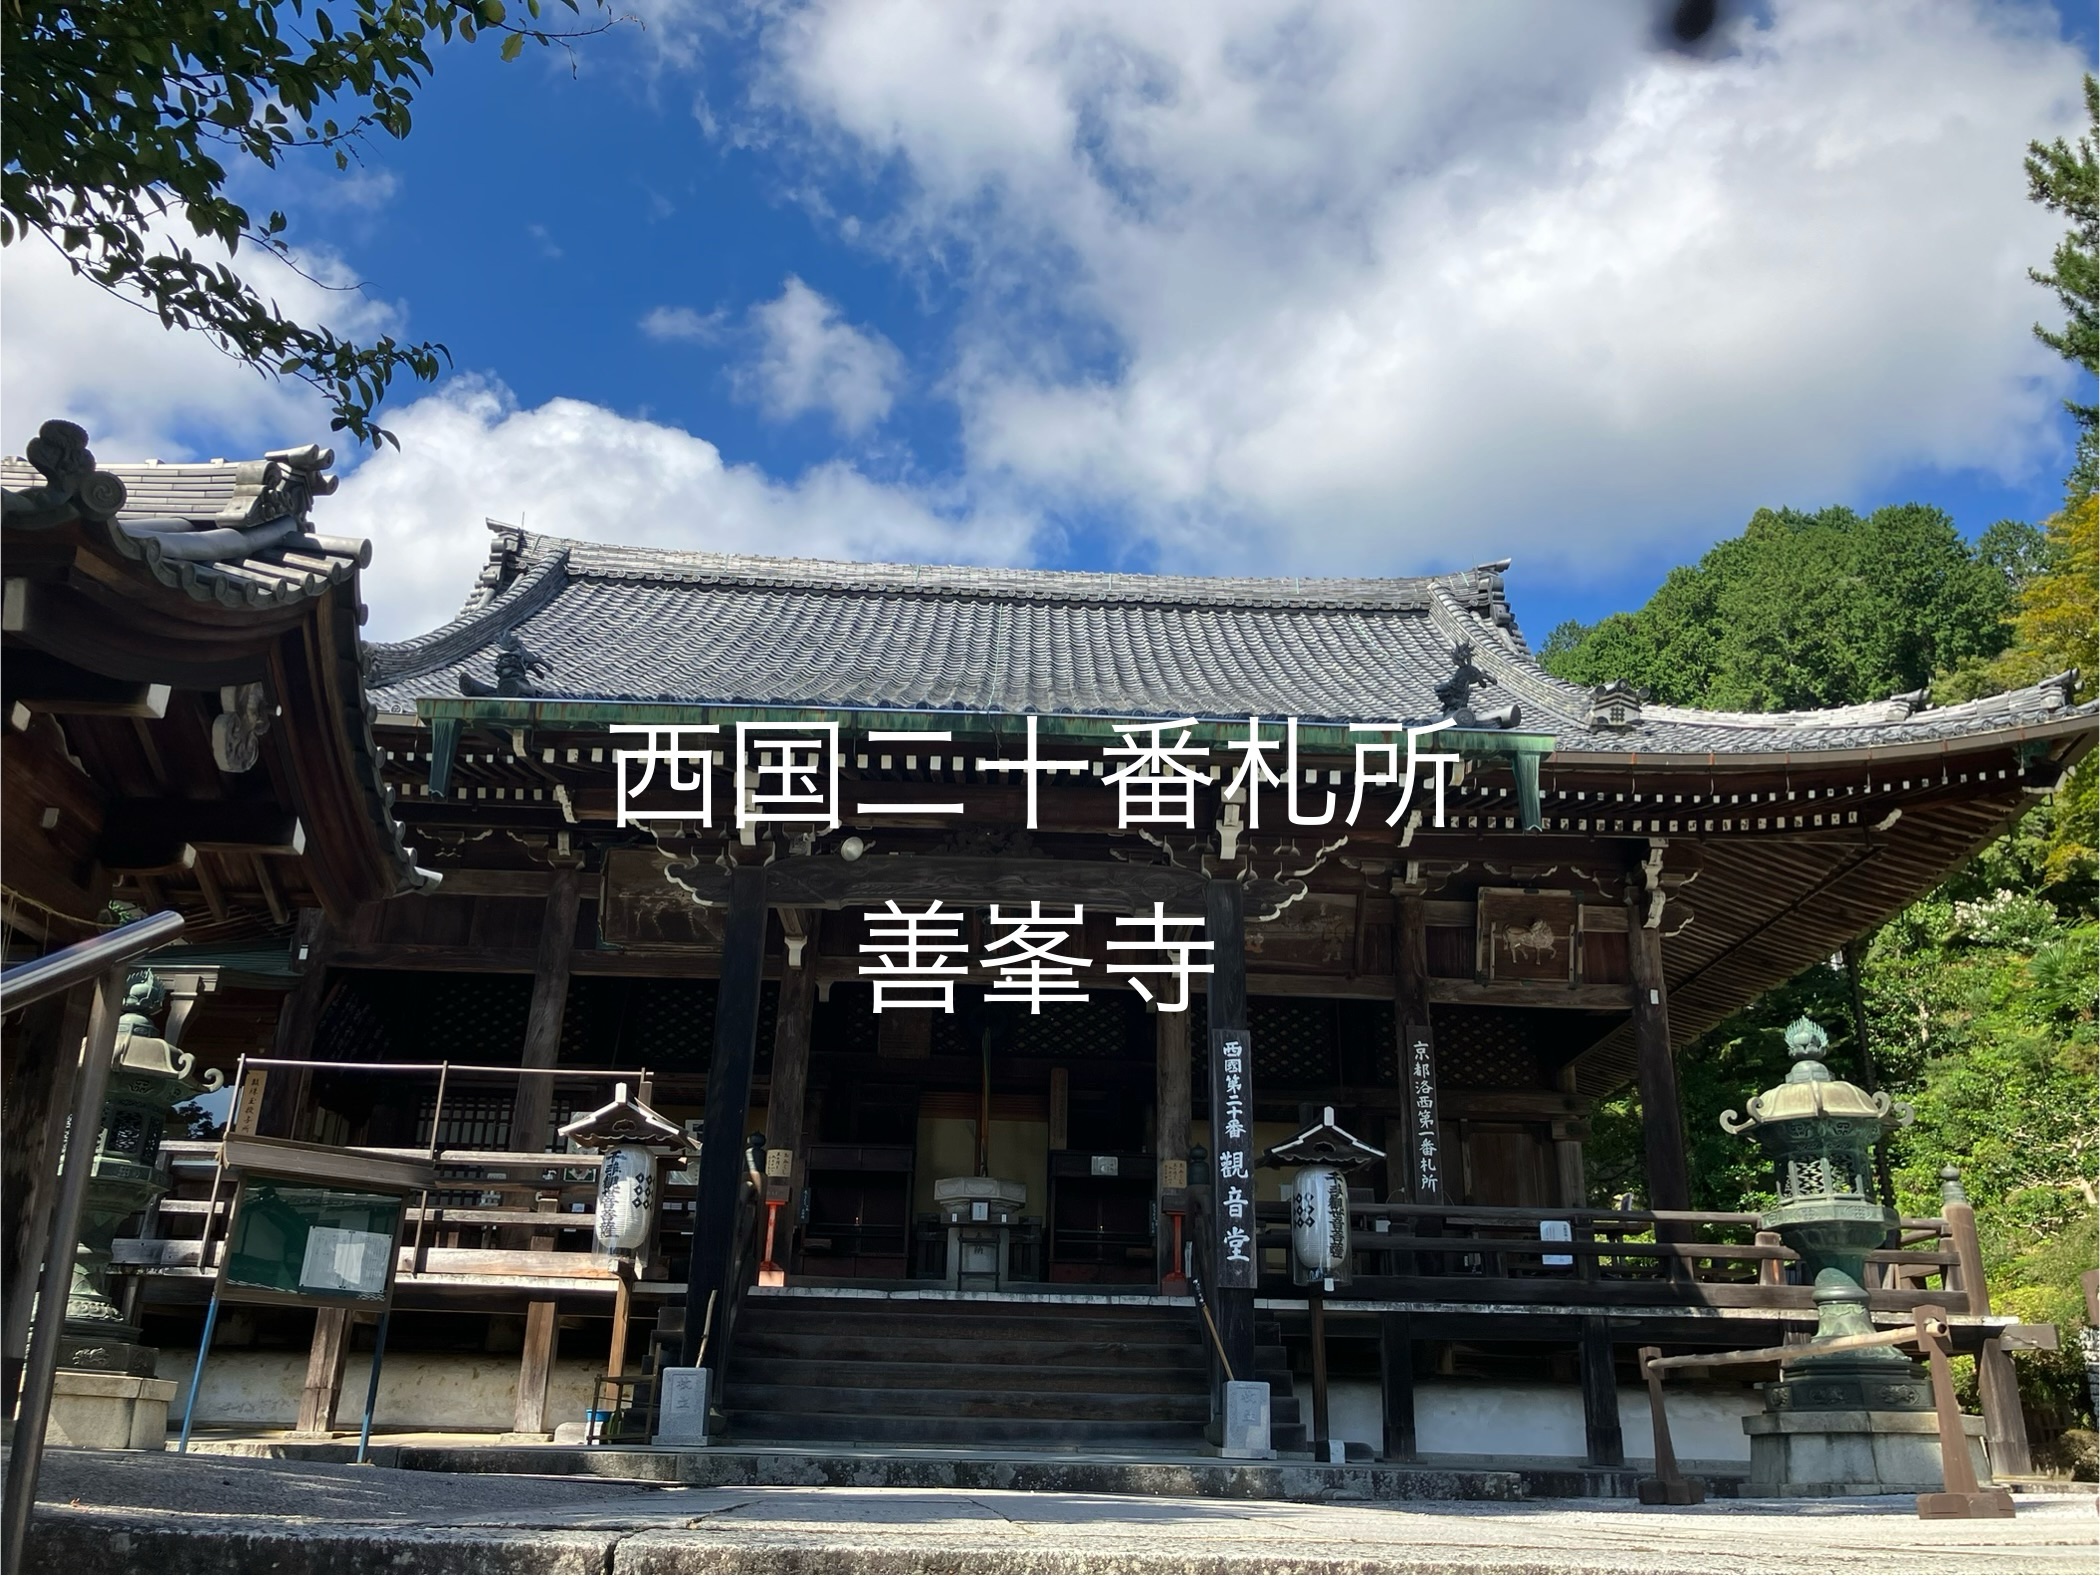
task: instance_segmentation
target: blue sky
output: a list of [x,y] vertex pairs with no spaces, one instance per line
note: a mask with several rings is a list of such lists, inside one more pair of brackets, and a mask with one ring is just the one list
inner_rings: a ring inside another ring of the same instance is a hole
[[[490,46],[442,50],[407,141],[373,140],[348,177],[314,164],[241,181],[256,206],[285,206],[308,266],[346,291],[258,271],[293,309],[447,342],[458,371],[435,389],[401,387],[386,413],[403,453],[351,456],[332,526],[375,537],[374,634],[412,634],[456,607],[482,551],[484,514],[572,534],[746,551],[1230,573],[1406,573],[1515,556],[1511,593],[1528,633],[1631,605],[1761,504],[1937,502],[1967,531],[2053,507],[2068,456],[2068,371],[2026,332],[2057,309],[2023,272],[2044,261],[2061,223],[2026,204],[2018,158],[2028,137],[2076,131],[2078,72],[2094,53],[2090,9],[2002,0],[1880,0],[1739,10],[1698,58],[1657,50],[1648,5],[1100,4],[1087,0],[964,7],[896,0],[714,6],[647,0],[608,35],[504,65]],[[326,415],[302,392],[270,388],[12,256],[5,285],[8,447],[48,413],[85,420],[105,459],[246,452],[324,435]]]

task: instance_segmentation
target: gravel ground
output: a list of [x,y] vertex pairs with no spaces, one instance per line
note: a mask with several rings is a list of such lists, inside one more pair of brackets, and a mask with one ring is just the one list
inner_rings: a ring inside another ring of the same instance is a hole
[[1157,1571],[1780,1572],[2087,1573],[2095,1569],[2095,1509],[2091,1496],[2023,1496],[2015,1521],[1922,1522],[1908,1500],[1801,1502],[1721,1501],[1687,1510],[1639,1509],[1616,1502],[1309,1504],[951,1490],[819,1488],[678,1488],[619,1481],[458,1475],[222,1457],[56,1451],[48,1455],[31,1569],[202,1571]]

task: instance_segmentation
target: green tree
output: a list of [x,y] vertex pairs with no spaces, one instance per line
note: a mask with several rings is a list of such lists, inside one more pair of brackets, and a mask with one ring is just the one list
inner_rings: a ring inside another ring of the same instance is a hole
[[[2030,270],[2030,278],[2056,293],[2067,317],[2059,331],[2034,325],[2035,337],[2084,370],[2089,380],[2100,376],[2100,167],[2096,167],[2096,143],[2100,143],[2100,80],[2088,73],[2083,82],[2089,129],[2073,148],[2060,138],[2049,144],[2031,141],[2025,162],[2030,199],[2069,218],[2072,224],[2053,252],[2049,271]],[[2100,405],[2067,400],[2065,404],[2080,428],[2076,461],[2067,485],[2067,502],[2074,502],[2100,488]]]
[[1761,508],[1740,536],[1717,544],[1696,566],[1674,569],[1643,609],[1608,617],[1579,635],[1550,642],[1540,658],[1549,670],[1577,683],[1628,679],[1665,702],[1749,710],[1780,710],[1844,704],[1924,687],[1936,671],[1991,656],[2005,648],[2015,591],[2006,571],[2028,546],[2014,529],[1996,528],[1989,559],[1968,547],[1942,511],[1911,503],[1879,509],[1864,518],[1843,507],[1811,513]]
[[232,4],[187,0],[10,0],[0,11],[0,143],[0,245],[38,236],[58,249],[78,276],[157,314],[166,327],[199,330],[230,355],[266,374],[303,379],[329,398],[336,428],[371,443],[388,437],[371,416],[398,372],[428,381],[441,369],[443,346],[384,337],[365,345],[287,318],[224,263],[201,260],[169,233],[180,226],[235,253],[243,245],[265,249],[295,265],[282,212],[254,215],[228,194],[228,160],[271,168],[305,150],[345,168],[358,142],[374,130],[399,139],[410,131],[412,100],[432,69],[432,47],[494,31],[508,60],[528,41],[552,45],[578,35],[539,27],[542,0],[524,0],[529,21],[512,23],[501,0],[239,0]]

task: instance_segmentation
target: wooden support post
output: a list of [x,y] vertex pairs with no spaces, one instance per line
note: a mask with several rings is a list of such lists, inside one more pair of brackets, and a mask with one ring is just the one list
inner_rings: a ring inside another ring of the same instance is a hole
[[1054,1065],[1049,1071],[1048,1114],[1048,1148],[1053,1151],[1063,1150],[1069,1147],[1069,1068]]
[[514,1411],[513,1432],[522,1435],[545,1435],[551,1432],[546,1419],[548,1396],[557,1347],[558,1323],[555,1301],[532,1301],[528,1306]]
[[747,1172],[744,1133],[748,1117],[762,983],[767,914],[767,875],[764,866],[742,865],[729,872],[729,897],[711,1055],[706,1080],[703,1136],[681,1356],[682,1366],[695,1366],[704,1347],[711,1367],[719,1376],[727,1358],[708,1337],[721,1306],[729,1294],[740,1245],[734,1240],[739,1200]]
[[1170,1216],[1166,1206],[1170,1192],[1185,1197],[1191,1122],[1190,1044],[1190,1013],[1155,1013],[1155,1189],[1161,1204],[1157,1220],[1159,1268],[1163,1283],[1171,1279],[1183,1295],[1186,1291],[1178,1246],[1182,1219],[1178,1212]]
[[[1222,1159],[1223,1149],[1215,1140],[1224,1110],[1217,1039],[1221,1030],[1246,1031],[1248,1015],[1246,983],[1243,891],[1236,880],[1215,877],[1206,884],[1204,938],[1212,943],[1212,968],[1207,1004],[1211,1041],[1211,1117],[1214,1152]],[[1221,1285],[1206,1289],[1215,1307],[1220,1343],[1232,1372],[1245,1378],[1255,1373],[1255,1286],[1251,1275],[1243,1285],[1226,1285],[1222,1241],[1214,1249]],[[1255,1104],[1250,1055],[1243,1098],[1250,1118]],[[1228,1182],[1223,1176],[1214,1177],[1215,1196],[1222,1201]],[[1219,1223],[1213,1229],[1222,1232],[1225,1224],[1222,1211],[1213,1209]]]
[[[1985,1340],[1977,1355],[1978,1388],[1990,1457],[1997,1471],[2009,1477],[2024,1477],[2033,1471],[2031,1450],[2012,1360],[1999,1339]],[[1942,1213],[1958,1263],[1959,1278],[1970,1314],[1985,1315],[1992,1310],[1973,1208],[1961,1186],[1957,1169],[1950,1166],[1942,1168]]]
[[1650,1208],[1664,1210],[1690,1209],[1689,1174],[1676,1070],[1670,1040],[1667,993],[1660,932],[1643,924],[1644,911],[1636,900],[1629,908],[1629,953],[1632,977],[1632,1010],[1644,1149]]
[[619,1280],[615,1295],[606,1372],[606,1378],[615,1379],[623,1376],[631,1313],[634,1272],[632,1263],[623,1258],[619,1268]]
[[333,1432],[349,1350],[352,1315],[348,1308],[324,1307],[317,1310],[296,1428],[297,1435],[324,1438]]
[[1330,1438],[1329,1415],[1329,1382],[1326,1343],[1326,1326],[1323,1289],[1316,1282],[1310,1290],[1309,1301],[1312,1395],[1312,1441],[1316,1459],[1327,1458]]
[[1379,1317],[1383,1431],[1383,1458],[1388,1461],[1406,1461],[1418,1458],[1413,1361],[1412,1316],[1405,1313],[1386,1313]]
[[[807,1099],[807,1082],[814,1006],[817,988],[814,943],[819,916],[813,912],[803,917],[801,962],[783,973],[776,1011],[774,1043],[767,1103],[767,1150],[788,1152],[787,1198],[782,1210],[783,1237],[776,1243],[775,1258],[790,1273],[798,1267],[799,1226],[804,1177],[804,1133]],[[769,1154],[769,1174],[776,1169]]]
[[1625,1462],[1616,1380],[1612,1335],[1608,1319],[1589,1316],[1583,1319],[1578,1355],[1584,1413],[1587,1465],[1620,1468]]
[[[556,1065],[560,1046],[581,888],[580,863],[557,866],[546,900],[535,963],[534,985],[520,1064],[524,1068],[551,1068]],[[514,1150],[532,1152],[546,1148],[552,1104],[552,1077],[524,1077],[519,1080],[512,1115],[509,1146]]]
[[[320,909],[300,910],[295,923],[293,960],[302,977],[281,1005],[270,1056],[285,1060],[311,1060],[315,1054],[315,1040],[327,994],[329,963],[335,940],[333,929]],[[310,1070],[277,1066],[268,1069],[256,1131],[265,1136],[304,1139],[312,1081]]]
[[2011,1518],[2015,1512],[2010,1492],[2002,1486],[1983,1491],[1977,1480],[1952,1379],[1946,1334],[1946,1311],[1939,1307],[1921,1306],[1913,1310],[1913,1325],[1918,1344],[1927,1359],[1942,1455],[1943,1492],[1916,1496],[1917,1515],[1925,1519]]
[[1643,1504],[1666,1505],[1690,1505],[1704,1503],[1705,1483],[1688,1481],[1682,1475],[1674,1449],[1664,1400],[1662,1371],[1654,1365],[1663,1355],[1658,1347],[1640,1348],[1639,1358],[1649,1400],[1655,1467],[1654,1476],[1642,1479],[1637,1485],[1637,1496]]
[[[1758,1284],[1765,1286],[1779,1286],[1785,1283],[1785,1262],[1775,1258],[1763,1258],[1758,1261]],[[1753,1238],[1757,1247],[1784,1247],[1783,1239],[1776,1231],[1758,1231]]]

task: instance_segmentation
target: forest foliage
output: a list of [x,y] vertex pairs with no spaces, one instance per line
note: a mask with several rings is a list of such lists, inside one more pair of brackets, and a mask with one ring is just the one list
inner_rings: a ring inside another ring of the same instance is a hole
[[[1812,968],[1716,1027],[1681,1052],[1679,1069],[1696,1208],[1755,1209],[1772,1200],[1770,1174],[1754,1147],[1720,1133],[1714,1117],[1781,1079],[1791,1061],[1783,1029],[1803,1012],[1831,1031],[1833,1070],[1912,1104],[1917,1116],[1887,1147],[1897,1207],[1908,1215],[1938,1213],[1941,1166],[1954,1163],[1976,1207],[1995,1309],[2061,1328],[2066,1351],[2018,1361],[2030,1408],[2070,1425],[2091,1409],[2071,1332],[2085,1322],[2079,1276],[2092,1267],[2100,1212],[2100,1134],[2094,1122],[2100,929],[2095,920],[2094,760],[2090,755],[2053,795],[1933,892],[1894,917],[1859,948],[1867,1048],[1860,1046],[1849,980],[1841,959]],[[1585,630],[1560,629],[1541,659],[1557,674],[1583,683],[1626,674],[1677,703],[1763,709],[1862,702],[1925,683],[1936,698],[1958,701],[2079,668],[2077,699],[2091,698],[2096,667],[2096,512],[2090,493],[2035,532],[2000,526],[1969,547],[1933,509],[1759,513],[1746,532],[1670,578],[1644,608]],[[1642,1187],[1638,1104],[1630,1094],[1599,1109],[1589,1154],[1598,1201]],[[1894,539],[1922,556],[1890,574],[1867,573]]]

